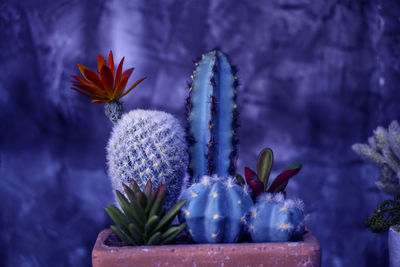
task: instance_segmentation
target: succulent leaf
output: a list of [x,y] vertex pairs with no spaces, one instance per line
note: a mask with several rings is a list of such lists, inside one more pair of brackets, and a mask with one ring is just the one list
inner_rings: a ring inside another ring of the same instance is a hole
[[280,174],[278,175],[268,190],[268,192],[276,193],[284,190],[288,183],[288,180],[295,175],[301,170],[302,166],[301,164],[293,164],[288,167]]
[[153,233],[160,220],[159,216],[155,215],[154,215],[150,217],[145,226],[145,233],[149,235]]
[[268,184],[269,177],[272,167],[274,158],[273,157],[273,152],[271,148],[264,148],[260,153],[258,157],[257,168],[257,170],[258,176],[260,180],[264,185],[264,191],[265,191]]
[[125,244],[132,245],[137,245],[137,243],[130,237],[120,230],[120,229],[113,225],[110,226],[110,227],[113,231],[113,232],[117,234],[117,235]]
[[178,213],[182,207],[186,204],[187,200],[181,200],[173,207],[168,212],[158,224],[155,230],[156,231],[162,231],[171,223]]
[[159,232],[157,232],[151,236],[146,244],[148,245],[152,245],[159,244],[161,240],[161,233]]
[[187,225],[187,223],[185,222],[178,226],[172,227],[166,232],[161,236],[162,240],[161,244],[168,244],[172,242],[186,227]]
[[[167,212],[167,208],[162,204],[166,193],[166,184],[159,186],[153,193],[151,190],[151,182],[148,182],[144,193],[140,190],[134,193],[135,187],[134,182],[131,187],[123,186],[128,196],[128,198],[116,189],[116,196],[121,208],[123,212],[113,205],[110,205],[104,209],[116,225],[110,227],[119,238],[127,245],[152,245],[168,243],[172,242],[177,236],[186,227],[186,223],[178,226],[172,227],[168,231],[167,229],[185,203],[186,205],[186,199],[179,202]],[[150,199],[146,198],[150,195]]]

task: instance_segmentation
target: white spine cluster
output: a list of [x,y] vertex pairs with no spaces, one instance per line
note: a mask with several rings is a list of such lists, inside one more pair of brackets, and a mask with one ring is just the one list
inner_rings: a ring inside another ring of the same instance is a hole
[[396,121],[392,121],[387,130],[386,128],[380,126],[374,131],[374,135],[368,138],[368,144],[353,144],[352,147],[353,151],[363,159],[379,167],[380,169],[380,180],[376,182],[377,187],[382,191],[389,194],[396,195],[400,194],[400,124]]
[[167,192],[165,203],[167,207],[171,207],[178,198],[186,171],[188,162],[187,147],[184,130],[180,125],[177,119],[170,114],[161,111],[141,110],[134,110],[123,115],[121,119],[115,124],[107,147],[107,155],[108,171],[113,188],[122,192],[122,183],[128,183],[134,178],[142,190],[143,190],[147,181],[151,178],[154,188],[163,183],[168,183]]

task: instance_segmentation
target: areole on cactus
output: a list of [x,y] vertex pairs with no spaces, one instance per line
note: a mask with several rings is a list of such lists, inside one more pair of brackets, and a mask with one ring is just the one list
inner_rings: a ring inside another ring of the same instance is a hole
[[305,224],[304,203],[300,200],[285,199],[284,195],[281,193],[274,194],[268,193],[264,193],[257,198],[257,202],[251,210],[250,217],[247,221],[249,232],[252,238],[253,242],[276,242],[299,241],[301,238],[305,230]]
[[186,222],[189,234],[198,243],[231,243],[236,242],[242,237],[245,232],[245,219],[247,214],[253,203],[250,196],[250,192],[248,187],[242,187],[236,184],[234,178],[222,179],[219,177],[204,176],[199,183],[194,184],[183,193],[180,199],[186,199],[187,202],[181,211],[180,218],[181,222]]
[[204,175],[209,175],[216,174],[220,177],[226,177],[234,174],[235,168],[236,147],[237,107],[235,102],[236,96],[237,78],[235,74],[235,70],[231,65],[226,55],[216,49],[210,52],[202,55],[201,60],[195,63],[196,68],[191,76],[192,82],[189,89],[190,94],[187,100],[188,123],[189,125],[187,134],[190,147],[189,150],[190,157],[189,170],[191,174],[191,182],[197,182]]
[[124,58],[120,62],[115,70],[113,55],[110,50],[108,62],[99,54],[97,58],[98,69],[97,73],[82,65],[78,64],[79,69],[84,77],[74,76],[73,89],[92,99],[92,103],[105,103],[105,113],[114,124],[107,148],[107,157],[108,171],[114,190],[122,191],[122,183],[129,183],[134,179],[142,190],[150,179],[156,187],[167,182],[168,191],[165,202],[167,207],[171,207],[176,201],[179,196],[184,176],[186,172],[188,161],[186,135],[178,120],[172,115],[161,111],[147,110],[134,110],[124,114],[124,108],[120,100],[147,77],[142,78],[126,89],[128,80],[135,68],[122,71]]

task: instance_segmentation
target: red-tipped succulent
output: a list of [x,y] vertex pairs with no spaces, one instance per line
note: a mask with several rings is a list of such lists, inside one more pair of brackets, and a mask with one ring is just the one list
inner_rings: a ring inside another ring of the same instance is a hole
[[[301,164],[293,164],[288,167],[282,172],[277,176],[268,189],[267,189],[269,177],[272,168],[273,162],[273,152],[271,148],[266,148],[261,151],[258,157],[257,168],[257,173],[245,166],[245,178],[246,182],[252,190],[252,197],[254,201],[258,196],[264,192],[275,193],[282,192],[286,196],[285,189],[288,183],[289,179],[295,175],[301,170],[302,166]],[[244,180],[238,173],[236,176],[238,181],[243,184]]]
[[92,99],[91,103],[102,103],[115,101],[121,98],[127,94],[147,77],[144,77],[135,82],[132,86],[125,90],[128,80],[134,69],[133,67],[122,72],[124,57],[120,62],[115,72],[114,61],[112,51],[109,52],[108,62],[99,54],[97,58],[98,72],[93,71],[84,65],[78,64],[79,69],[83,77],[72,75],[72,77],[76,80],[72,81],[73,85],[72,89]]

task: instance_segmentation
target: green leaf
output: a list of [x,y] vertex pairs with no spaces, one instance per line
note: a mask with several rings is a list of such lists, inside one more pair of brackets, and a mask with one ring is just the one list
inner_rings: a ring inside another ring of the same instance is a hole
[[147,243],[147,245],[156,245],[160,243],[161,239],[161,233],[159,232],[157,232],[151,236]]
[[106,212],[109,216],[114,222],[115,224],[125,231],[129,230],[128,229],[129,221],[123,213],[116,207],[112,205],[109,205],[105,210]]
[[264,192],[268,186],[268,182],[273,163],[274,158],[273,156],[273,152],[271,148],[264,148],[259,154],[257,164],[257,172],[259,180],[264,184]]
[[147,198],[144,192],[139,192],[136,194],[137,198],[137,204],[138,202],[141,206],[144,212],[147,204]]
[[161,209],[164,198],[166,193],[166,189],[167,185],[166,184],[162,184],[164,185],[161,185],[158,191],[158,193],[156,197],[155,201],[150,211],[149,217],[153,216],[154,215],[158,215]]
[[125,192],[128,197],[130,202],[132,202],[136,201],[135,193],[133,192],[131,188],[124,184],[122,184]]
[[150,198],[148,199],[147,204],[145,211],[146,215],[148,216],[151,209],[157,196],[159,189],[159,187],[157,187],[153,192]]
[[238,184],[241,186],[245,185],[245,181],[243,177],[239,174],[236,174],[235,176]]
[[151,197],[152,189],[152,184],[151,179],[149,179],[146,184],[144,191],[145,196],[146,194],[146,199],[149,201]]
[[110,227],[115,234],[126,244],[124,245],[137,245],[137,244],[134,240],[119,229],[116,226],[112,225]]
[[153,231],[158,224],[160,220],[158,216],[156,215],[154,215],[150,217],[145,226],[145,233],[148,235],[152,234],[155,231]]
[[131,223],[130,225],[129,223],[129,231],[132,236],[136,241],[138,245],[144,244],[144,237],[142,232],[135,224]]
[[173,220],[182,207],[186,204],[187,200],[186,199],[180,201],[173,206],[166,215],[162,218],[154,231],[156,232],[159,231],[163,232],[170,224]]
[[175,240],[178,235],[186,228],[187,224],[185,221],[184,223],[183,223],[177,227],[172,227],[162,235],[162,239],[161,244],[168,244]]
[[135,179],[132,179],[130,183],[130,187],[135,194],[139,192],[141,192],[140,188],[137,183]]
[[141,226],[139,227],[144,227],[145,222],[146,218],[140,205],[138,205],[136,201],[129,203],[128,201],[122,193],[117,190],[116,195],[117,193],[117,199],[121,207],[128,218],[133,222],[139,225]]

